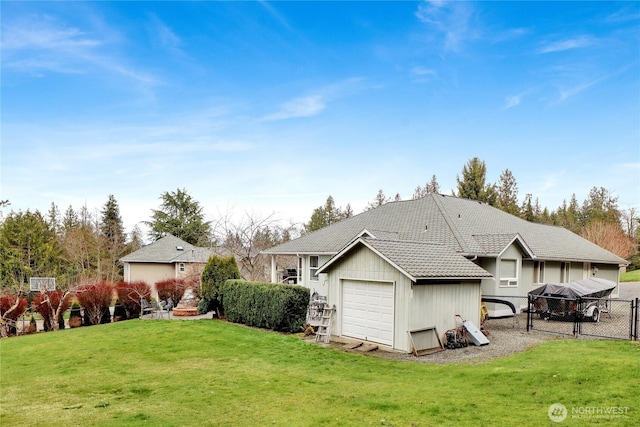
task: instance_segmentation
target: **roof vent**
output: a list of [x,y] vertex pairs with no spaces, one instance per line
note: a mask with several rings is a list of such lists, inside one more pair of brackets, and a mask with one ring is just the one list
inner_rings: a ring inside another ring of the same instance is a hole
[[176,246],[176,248],[178,251],[182,251],[185,249],[181,246]]

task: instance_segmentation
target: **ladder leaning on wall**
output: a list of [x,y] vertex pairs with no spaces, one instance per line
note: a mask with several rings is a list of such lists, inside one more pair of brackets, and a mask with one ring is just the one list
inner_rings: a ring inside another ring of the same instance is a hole
[[322,315],[320,324],[316,333],[316,342],[319,342],[321,340],[325,343],[329,343],[330,341],[332,321],[333,315],[335,311],[335,305],[329,308],[328,304],[325,304]]

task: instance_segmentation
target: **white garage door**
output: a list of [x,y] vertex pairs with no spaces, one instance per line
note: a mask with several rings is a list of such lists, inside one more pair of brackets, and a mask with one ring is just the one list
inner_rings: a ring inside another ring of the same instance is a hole
[[371,341],[387,345],[393,345],[393,317],[394,308],[393,285],[389,283],[344,280],[343,286],[342,334],[349,337]]

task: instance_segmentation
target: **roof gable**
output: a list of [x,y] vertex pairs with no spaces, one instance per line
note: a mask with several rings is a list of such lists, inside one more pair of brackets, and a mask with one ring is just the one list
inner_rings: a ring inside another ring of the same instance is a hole
[[357,247],[364,246],[378,255],[411,280],[415,282],[420,279],[476,279],[492,277],[492,275],[463,256],[442,245],[419,242],[413,242],[393,240],[384,240],[372,238],[360,237],[344,248],[319,269],[317,273],[328,272],[337,261],[343,259]]
[[186,242],[179,238],[172,235],[166,235],[158,240],[131,253],[122,258],[121,261],[131,263],[139,262],[150,263],[198,262],[207,262],[208,258],[215,253],[214,249],[197,247]]

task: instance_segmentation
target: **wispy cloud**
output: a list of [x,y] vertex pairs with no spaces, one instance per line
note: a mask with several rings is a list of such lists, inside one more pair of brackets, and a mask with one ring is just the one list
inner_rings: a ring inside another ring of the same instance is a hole
[[436,74],[435,70],[433,69],[420,66],[415,66],[411,68],[411,73],[417,76],[432,76]]
[[290,31],[294,31],[288,22],[274,7],[267,2],[263,0],[259,0],[259,4],[265,8],[269,14],[285,28]]
[[7,25],[3,25],[3,37],[1,46],[3,51],[23,49],[48,50],[55,50],[84,49],[91,48],[101,45],[100,41],[92,38],[78,28],[62,26],[49,19],[43,18],[37,21],[23,22]]
[[538,53],[543,54],[558,52],[588,47],[594,43],[594,39],[590,37],[586,36],[582,36],[578,37],[560,40],[554,41],[546,44],[538,49]]
[[326,105],[322,95],[316,94],[295,98],[284,103],[278,111],[263,117],[263,120],[268,121],[280,120],[292,118],[315,116],[325,109]]
[[573,86],[560,89],[559,93],[559,97],[556,102],[559,103],[563,102],[572,97],[575,96],[584,91],[604,80],[607,77],[602,77],[590,81],[581,83]]
[[424,83],[429,81],[436,75],[436,71],[430,68],[419,66],[415,66],[410,69],[410,72],[413,77],[413,81],[417,83]]
[[266,115],[261,118],[262,121],[272,121],[315,116],[321,113],[326,107],[329,101],[342,97],[356,88],[361,80],[360,78],[352,78],[330,85],[324,87],[307,95],[293,98],[285,102],[278,108],[276,112]]
[[152,39],[154,39],[159,46],[173,54],[181,56],[183,55],[181,48],[182,41],[169,26],[167,26],[156,14],[150,14],[150,26],[149,30],[151,34]]
[[146,84],[158,83],[157,79],[149,73],[131,66],[117,54],[111,54],[107,52],[108,45],[101,39],[99,35],[84,31],[76,26],[70,26],[46,16],[33,16],[28,19],[3,25],[2,30],[3,35],[1,47],[3,55],[2,68],[38,75],[48,72],[67,74],[85,74],[95,67],[107,72],[118,74],[124,77]]
[[506,99],[504,109],[505,110],[512,108],[520,104],[521,100],[521,95],[515,95],[513,96],[508,96]]
[[465,2],[427,1],[419,5],[415,15],[420,21],[444,36],[444,48],[448,51],[459,51],[462,47],[463,42],[474,39],[478,37],[478,30],[474,28],[472,20],[473,14],[473,9],[471,3]]

